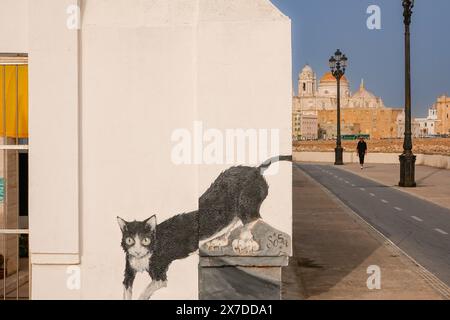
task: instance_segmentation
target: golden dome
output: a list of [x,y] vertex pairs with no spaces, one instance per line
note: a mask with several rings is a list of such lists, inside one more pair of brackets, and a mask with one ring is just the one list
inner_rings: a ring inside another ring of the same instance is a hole
[[[333,76],[331,72],[327,72],[321,79],[320,82],[336,82],[336,80],[334,76]],[[346,79],[345,75],[341,78],[341,82],[348,82],[347,77]]]

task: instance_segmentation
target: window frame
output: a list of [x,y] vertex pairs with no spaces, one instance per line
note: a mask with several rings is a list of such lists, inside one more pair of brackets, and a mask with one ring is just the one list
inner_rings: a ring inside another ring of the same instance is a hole
[[[5,172],[3,178],[4,198],[1,204],[3,207],[3,224],[4,228],[0,228],[0,237],[5,237],[13,235],[17,236],[17,253],[16,262],[17,266],[16,277],[16,299],[20,300],[19,291],[19,281],[20,251],[19,244],[20,236],[30,234],[28,224],[26,229],[22,229],[19,224],[20,216],[19,189],[19,173],[18,169],[19,163],[19,153],[28,153],[29,149],[29,138],[20,138],[19,133],[19,76],[19,66],[28,65],[28,54],[20,54],[0,53],[0,77],[2,77],[2,95],[0,96],[3,114],[3,135],[0,136],[0,151],[4,151],[3,155],[4,159],[6,158],[8,151],[17,151],[17,213],[18,217],[17,228],[8,228],[7,215],[6,209],[8,201],[7,188],[8,183]],[[7,122],[6,111],[6,107],[7,103],[6,98],[6,66],[16,66],[16,103],[15,110],[16,114],[15,119],[16,136],[12,138],[8,137],[6,122]],[[29,256],[28,261],[28,300],[31,295],[31,260]],[[4,268],[4,277],[1,281],[3,281],[3,289],[1,293],[3,300],[7,300],[6,286],[7,280],[6,268]],[[6,253],[7,241],[3,240],[3,252]],[[7,262],[7,253],[4,261],[5,265]],[[14,140],[14,144],[10,143],[11,138]],[[29,237],[28,239],[28,249],[29,247]],[[25,144],[20,142],[26,141]],[[5,159],[3,166],[5,167]],[[30,80],[27,77],[27,82]],[[28,108],[26,112],[28,113]]]

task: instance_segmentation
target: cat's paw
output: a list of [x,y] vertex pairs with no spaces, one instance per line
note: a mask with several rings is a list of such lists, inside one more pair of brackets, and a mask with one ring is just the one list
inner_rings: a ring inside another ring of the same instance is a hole
[[130,287],[128,288],[124,287],[123,298],[123,300],[132,300],[132,288]]
[[208,250],[211,251],[216,251],[220,250],[224,247],[228,246],[229,242],[229,238],[227,235],[223,235],[223,236],[216,238],[210,241],[205,244]]
[[138,300],[150,300],[150,299],[155,292],[160,289],[163,288],[167,287],[167,281],[152,281],[147,287],[144,291],[139,297]]
[[238,254],[241,255],[250,255],[255,253],[259,250],[260,246],[259,245],[255,240],[251,231],[247,229],[243,229],[238,239],[233,240],[232,245],[233,251]]
[[138,299],[139,300],[150,300],[151,296],[150,294],[150,296],[145,294],[141,294]]

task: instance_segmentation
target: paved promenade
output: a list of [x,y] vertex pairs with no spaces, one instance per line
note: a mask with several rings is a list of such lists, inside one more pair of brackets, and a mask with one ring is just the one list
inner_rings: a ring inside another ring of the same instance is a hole
[[[283,270],[283,299],[444,299],[450,297],[446,287],[430,273],[413,262],[394,245],[369,225],[323,186],[308,175],[298,165],[294,165],[293,188],[294,195],[293,230],[293,246],[294,254],[289,266]],[[370,266],[378,266],[381,271],[381,289],[370,290],[367,286],[367,271]]]
[[416,180],[418,187],[416,188],[402,188],[398,187],[400,169],[398,164],[368,164],[364,170],[360,169],[359,165],[355,164],[348,164],[340,168],[357,174],[363,177],[371,179],[384,185],[393,187],[401,191],[407,192],[413,195],[434,203],[450,210],[450,170],[434,168],[425,166],[416,166]]
[[373,227],[450,287],[450,210],[407,193],[363,177],[347,170],[342,170],[340,166],[312,164],[301,164],[300,167],[314,179],[329,190],[356,213]]

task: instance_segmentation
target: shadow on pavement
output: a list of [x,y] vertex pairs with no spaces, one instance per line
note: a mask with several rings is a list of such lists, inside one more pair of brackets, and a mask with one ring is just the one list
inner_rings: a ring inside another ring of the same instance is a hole
[[[327,298],[326,293],[338,284],[345,287],[341,281],[365,262],[370,255],[380,247],[380,243],[369,236],[366,231],[349,216],[347,212],[316,183],[312,182],[304,172],[294,166],[293,175],[293,254],[288,267],[284,268],[282,276],[283,282],[283,299],[289,300],[296,299],[314,299]],[[365,288],[367,276],[363,267],[360,279],[354,287]],[[350,285],[348,291],[352,290]]]

